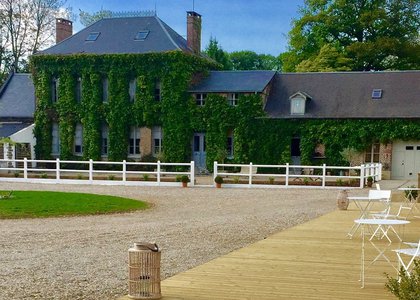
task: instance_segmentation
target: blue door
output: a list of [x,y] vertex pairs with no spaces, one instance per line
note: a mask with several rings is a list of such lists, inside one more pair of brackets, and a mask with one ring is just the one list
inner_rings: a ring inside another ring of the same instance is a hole
[[194,133],[193,140],[193,159],[195,163],[196,168],[200,171],[205,171],[206,169],[206,150],[205,133]]

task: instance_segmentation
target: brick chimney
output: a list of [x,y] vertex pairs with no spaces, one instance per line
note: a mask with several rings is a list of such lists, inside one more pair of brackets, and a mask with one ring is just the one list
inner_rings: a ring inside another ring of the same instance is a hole
[[56,18],[56,44],[69,37],[73,34],[72,21],[67,20],[62,18]]
[[195,54],[200,54],[201,52],[201,15],[193,11],[188,11],[187,14],[187,44],[190,49],[192,49]]

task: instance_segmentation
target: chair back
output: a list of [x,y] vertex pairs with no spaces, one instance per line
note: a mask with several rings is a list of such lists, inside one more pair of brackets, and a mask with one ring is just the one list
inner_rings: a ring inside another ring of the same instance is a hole
[[369,196],[370,198],[381,199],[388,201],[390,201],[391,197],[391,190],[369,190]]

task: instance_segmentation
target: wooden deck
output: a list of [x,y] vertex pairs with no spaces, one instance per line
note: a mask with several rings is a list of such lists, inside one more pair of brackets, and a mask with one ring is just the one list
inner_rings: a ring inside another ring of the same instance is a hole
[[[359,214],[351,205],[347,211],[336,211],[306,223],[275,234],[261,241],[162,281],[162,295],[164,300],[177,299],[338,299],[377,300],[396,299],[385,288],[386,279],[384,271],[395,277],[397,272],[383,260],[377,262],[366,270],[365,288],[362,289],[359,281],[361,250],[361,238],[359,234],[352,239],[346,237],[347,232]],[[400,233],[405,241],[418,241],[420,237],[420,219],[410,218],[411,223],[401,228]],[[366,260],[372,259],[376,254],[375,250],[368,241],[366,247]],[[390,251],[386,254],[396,264],[396,254]],[[400,244],[394,237],[391,249],[399,248]]]

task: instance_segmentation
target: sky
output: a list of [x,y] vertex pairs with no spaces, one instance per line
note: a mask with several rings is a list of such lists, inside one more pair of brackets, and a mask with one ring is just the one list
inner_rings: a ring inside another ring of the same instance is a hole
[[[292,18],[298,18],[298,10],[303,4],[304,0],[186,0],[94,0],[90,1],[82,0],[67,0],[66,5],[72,8],[74,14],[78,16],[79,10],[95,13],[101,9],[115,11],[132,11],[155,10],[156,6],[157,16],[182,36],[186,37],[186,11],[193,10],[193,1],[195,11],[202,15],[202,50],[208,45],[211,36],[216,38],[223,50],[230,52],[245,50],[250,50],[260,54],[271,54],[276,56],[285,51],[287,46],[287,35],[291,27]],[[78,19],[75,20],[73,29],[75,33],[83,28]]]

